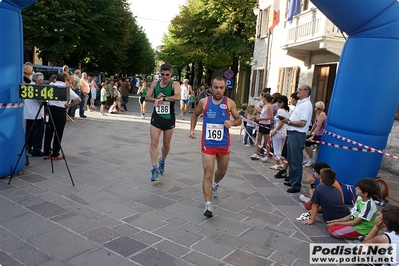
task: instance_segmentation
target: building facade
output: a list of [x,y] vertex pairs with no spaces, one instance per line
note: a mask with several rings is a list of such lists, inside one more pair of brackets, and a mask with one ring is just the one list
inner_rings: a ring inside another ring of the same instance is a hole
[[[312,89],[311,102],[324,101],[327,115],[331,96],[333,90],[335,77],[339,66],[339,61],[347,35],[342,32],[330,21],[308,0],[260,0],[254,10],[257,15],[257,27],[248,100],[248,104],[256,104],[259,100],[259,95],[263,88],[267,87],[271,88],[271,93],[278,92],[288,96],[295,91],[299,84],[308,84]],[[399,121],[395,120],[385,152],[399,156]],[[388,156],[385,156],[382,163],[382,168],[399,175],[399,161]],[[276,13],[278,16],[276,24]]]

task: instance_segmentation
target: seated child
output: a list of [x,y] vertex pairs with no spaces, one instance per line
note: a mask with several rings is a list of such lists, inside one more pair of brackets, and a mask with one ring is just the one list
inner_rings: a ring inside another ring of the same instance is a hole
[[324,221],[329,221],[342,218],[351,214],[347,206],[343,203],[342,198],[342,191],[340,192],[337,188],[332,185],[336,182],[336,173],[330,168],[323,168],[320,172],[321,178],[321,182],[315,189],[311,199],[312,207],[310,216],[309,220],[302,221],[302,224],[309,225],[314,223],[320,205]]
[[109,109],[109,113],[112,114],[116,114],[120,113],[121,109],[120,104],[120,98],[118,97],[116,97],[113,104]]
[[356,195],[358,196],[355,205],[352,209],[352,214],[340,219],[332,220],[327,222],[328,229],[330,233],[333,237],[342,238],[357,239],[361,236],[368,234],[375,224],[375,220],[377,215],[377,207],[372,197],[376,194],[377,190],[377,183],[374,179],[370,178],[366,178],[358,181],[356,188]]
[[[396,244],[396,253],[398,256],[399,252],[399,207],[390,205],[383,208],[380,215],[376,218],[376,222],[374,226],[365,238],[364,241],[366,243],[377,243]],[[378,235],[379,229],[383,229],[386,231],[382,235]]]
[[[325,168],[331,168],[327,163],[323,162],[317,162],[311,167],[313,167],[313,171],[314,173],[312,177],[310,174],[306,174],[307,180],[310,184],[309,197],[302,195],[299,196],[302,201],[304,202],[304,206],[307,210],[311,210],[312,208],[312,204],[310,200],[312,198],[314,191],[316,187],[315,182],[315,180],[320,180],[321,176],[320,175],[321,170]],[[337,188],[340,192],[341,194],[343,204],[344,202],[344,197],[341,185],[336,180],[333,184],[333,186]]]

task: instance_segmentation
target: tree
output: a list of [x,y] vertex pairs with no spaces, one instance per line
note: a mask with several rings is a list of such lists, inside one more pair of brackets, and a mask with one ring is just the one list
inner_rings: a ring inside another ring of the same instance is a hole
[[[143,49],[131,54],[129,50],[138,36],[143,40],[143,31],[139,29],[133,16],[129,10],[129,6],[125,0],[78,0],[68,1],[56,0],[52,1],[46,0],[40,0],[22,11],[24,26],[25,45],[38,47],[40,57],[46,62],[57,65],[67,64],[72,67],[80,67],[90,70],[99,70],[110,73],[118,73],[126,70],[132,66],[132,62],[136,63],[135,67],[141,69],[141,60],[136,60],[135,56],[143,54],[149,55],[148,51],[151,47],[148,42],[142,41],[140,47]],[[147,60],[154,60],[154,56],[151,57]],[[142,68],[148,70],[148,65]]]
[[[237,73],[239,60],[248,61],[253,52],[255,29],[255,19],[252,11],[253,1],[247,0],[242,1],[234,0],[188,0],[185,6],[181,7],[180,12],[172,21],[165,44],[164,49],[160,55],[161,60],[167,58],[173,61],[173,56],[178,49],[180,57],[178,57],[178,62],[190,62],[198,65],[203,64],[206,71],[210,72],[215,69],[225,69],[231,67],[235,73]],[[202,75],[202,70],[197,72]]]

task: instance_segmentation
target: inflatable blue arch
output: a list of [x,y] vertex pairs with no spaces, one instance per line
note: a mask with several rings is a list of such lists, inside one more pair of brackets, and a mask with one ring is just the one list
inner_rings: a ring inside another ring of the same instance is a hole
[[[37,1],[36,0],[14,1],[8,0],[0,1],[0,99],[0,179],[11,175],[16,165],[19,154],[25,142],[24,137],[24,129],[23,108],[22,101],[19,97],[19,85],[23,79],[23,37],[22,26],[21,9]],[[16,169],[16,173],[20,172],[25,166],[25,156],[22,156]]]
[[[325,130],[380,150],[385,149],[386,145],[394,120],[399,101],[399,0],[358,0],[354,1],[330,0],[312,0],[315,6],[322,12],[336,25],[349,36],[346,42],[341,56],[334,86]],[[355,186],[359,179],[368,177],[375,178],[379,171],[383,155],[378,153],[366,153],[320,145],[317,161],[326,161],[337,173],[337,178],[339,182]],[[330,143],[358,148],[360,147],[343,141],[329,135],[323,135],[322,140]],[[350,199],[347,194],[345,202],[350,203]]]

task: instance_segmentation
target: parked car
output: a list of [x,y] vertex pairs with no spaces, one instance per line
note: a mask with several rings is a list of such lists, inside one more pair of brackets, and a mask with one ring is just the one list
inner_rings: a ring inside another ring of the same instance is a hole
[[[49,82],[50,77],[54,74],[62,73],[63,71],[62,67],[60,66],[55,66],[37,65],[33,65],[33,71],[35,72],[39,72],[43,73],[44,77],[44,84],[48,84]],[[70,74],[74,74],[73,73],[70,67]]]

